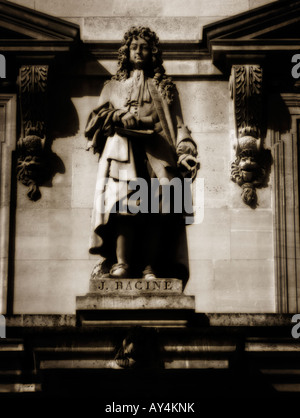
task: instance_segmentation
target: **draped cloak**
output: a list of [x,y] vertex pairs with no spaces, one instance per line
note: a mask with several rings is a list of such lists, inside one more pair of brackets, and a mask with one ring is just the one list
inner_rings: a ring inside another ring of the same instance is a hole
[[[149,179],[156,178],[161,182],[164,178],[170,180],[181,175],[177,166],[178,156],[185,154],[197,155],[197,147],[190,135],[189,130],[183,125],[179,103],[176,99],[171,112],[168,103],[159,90],[154,79],[145,76],[142,70],[135,70],[130,78],[123,80],[112,79],[105,84],[100,95],[98,106],[91,112],[86,125],[85,136],[91,141],[95,151],[100,153],[92,218],[92,230],[90,242],[90,253],[98,254],[115,262],[115,219],[116,205],[125,199],[128,204],[128,182],[139,177],[146,177],[149,184]],[[186,282],[189,274],[187,244],[184,215],[156,214],[143,214],[142,222],[137,224],[142,226],[144,221],[154,223],[161,216],[162,238],[158,244],[161,263],[160,277],[177,277]],[[118,121],[127,111],[144,121],[143,133],[149,127],[155,132],[150,135],[137,133],[133,136],[127,133],[118,131],[116,127]],[[135,257],[143,263],[142,256],[138,251],[141,246],[139,240],[134,250]],[[130,215],[121,211],[117,216],[142,216],[140,215]],[[140,234],[140,240],[144,240],[148,237]]]

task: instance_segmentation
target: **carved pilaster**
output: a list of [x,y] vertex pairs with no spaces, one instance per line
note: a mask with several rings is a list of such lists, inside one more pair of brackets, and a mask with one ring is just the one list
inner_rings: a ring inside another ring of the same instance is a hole
[[0,94],[0,192],[0,254],[0,314],[11,313],[10,298],[11,282],[9,281],[10,275],[10,251],[11,247],[10,226],[13,216],[11,209],[12,189],[11,184],[12,182],[11,175],[13,167],[12,158],[12,154],[15,149],[16,137],[16,96],[8,94]]
[[17,178],[25,185],[29,188],[27,194],[31,200],[38,200],[41,195],[39,190],[39,186],[43,181],[47,167],[45,155],[46,128],[47,100],[48,65],[28,65],[20,67],[19,80],[19,88],[21,115],[21,135],[18,141],[18,151]]
[[299,233],[300,229],[299,208],[299,149],[300,127],[300,93],[286,93],[280,95],[289,113],[289,127],[281,131],[277,130],[271,130],[271,143],[273,154],[274,163],[273,180],[274,185],[273,190],[274,206],[275,210],[274,217],[274,233],[275,243],[274,247],[276,291],[277,295],[277,310],[281,313],[298,313],[300,305],[300,237]]
[[254,209],[257,205],[257,201],[256,188],[265,186],[269,162],[263,149],[262,144],[262,91],[263,71],[261,66],[257,65],[234,65],[231,72],[230,83],[231,96],[233,100],[234,106],[235,129],[237,141],[236,148],[236,159],[231,166],[231,180],[238,184],[243,189],[242,194],[242,198],[245,203]]

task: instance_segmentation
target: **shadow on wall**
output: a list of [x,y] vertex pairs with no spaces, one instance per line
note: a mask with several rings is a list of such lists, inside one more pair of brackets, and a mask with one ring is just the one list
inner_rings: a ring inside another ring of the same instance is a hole
[[281,96],[279,93],[273,95],[270,98],[268,105],[268,128],[274,131],[274,132],[278,132],[282,134],[289,132],[291,128],[291,116],[288,109]]
[[[22,114],[19,123],[20,132],[17,150],[16,176],[19,181],[28,187],[27,194],[30,200],[36,201],[41,198],[40,186],[52,187],[54,178],[57,173],[65,174],[65,165],[61,157],[52,151],[52,145],[56,138],[71,138],[78,134],[79,128],[79,116],[71,98],[78,97],[98,96],[104,83],[111,75],[86,48],[83,44],[80,44],[71,56],[58,58],[49,71],[49,76],[46,66],[36,66],[34,71],[38,72],[33,79],[29,73],[29,81],[33,84],[38,84],[30,93],[22,93],[21,99],[24,106],[20,109]],[[42,81],[46,87],[39,90]],[[26,119],[24,124],[24,115]]]
[[77,112],[71,98],[71,89],[73,81],[67,74],[63,75],[57,74],[51,85],[51,89],[48,100],[49,106],[49,111],[48,115],[49,119],[49,139],[51,143],[57,138],[65,138],[75,136],[79,129],[79,120]]
[[[84,45],[80,45],[72,57],[58,59],[50,71],[48,80],[47,103],[44,118],[45,126],[44,137],[41,133],[33,132],[23,134],[18,144],[17,178],[28,187],[27,194],[30,200],[36,201],[41,198],[39,186],[52,187],[54,176],[58,173],[65,174],[65,165],[61,157],[52,151],[52,145],[56,138],[72,138],[79,132],[79,117],[71,97],[98,96],[104,82],[110,75],[98,62],[94,57],[85,50]],[[33,112],[39,112],[38,97],[32,99],[34,104]]]
[[68,138],[73,137],[79,132],[79,117],[76,109],[71,99],[73,97],[99,96],[101,90],[105,81],[112,76],[102,65],[98,63],[97,59],[85,49],[84,45],[80,45],[78,49],[68,62],[64,61],[60,61],[56,63],[56,67],[53,72],[48,95],[48,119],[47,123],[48,129],[45,150],[45,158],[47,167],[44,171],[44,175],[40,176],[38,184],[48,187],[52,187],[52,183],[53,177],[58,173],[65,174],[65,165],[61,158],[51,150],[52,145],[56,138]]
[[[18,180],[28,187],[27,194],[30,200],[35,201],[41,199],[40,185],[51,187],[53,178],[57,173],[64,173],[65,169],[64,164],[60,157],[52,151],[52,145],[55,138],[58,134],[63,137],[69,136],[78,130],[78,117],[70,100],[68,91],[67,84],[62,85],[62,80],[57,75],[48,77],[48,70],[47,66],[37,66],[30,68],[23,68],[23,72],[20,77],[23,83],[20,90],[20,108],[21,112],[20,131],[20,136],[17,145],[18,156],[16,170]],[[28,78],[29,87],[32,86],[30,91],[26,84]]]
[[110,73],[104,66],[100,64],[96,56],[91,53],[84,44],[81,44],[73,56],[68,68],[65,72],[65,76],[68,80],[69,86],[70,97],[78,97],[99,96],[105,81],[111,78],[114,74]]

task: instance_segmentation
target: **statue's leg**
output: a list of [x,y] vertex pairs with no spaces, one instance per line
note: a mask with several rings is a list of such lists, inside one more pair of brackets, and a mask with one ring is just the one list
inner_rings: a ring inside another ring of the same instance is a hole
[[152,218],[152,223],[150,217],[147,223],[146,231],[146,235],[147,239],[145,245],[146,243],[145,254],[145,267],[143,273],[143,277],[148,280],[156,279],[156,271],[155,267],[158,263],[159,252],[159,245],[161,238],[161,229],[162,227],[159,215],[158,217]]
[[116,253],[117,263],[112,268],[110,272],[110,277],[123,278],[128,277],[129,273],[129,267],[131,259],[131,254],[133,242],[134,232],[130,224],[130,220],[126,216],[119,216],[117,222],[116,229],[117,233],[116,244]]
[[120,233],[117,238],[116,243],[116,254],[118,263],[129,264],[130,258],[130,249],[132,248],[133,232],[130,228],[126,228],[124,225],[124,229]]

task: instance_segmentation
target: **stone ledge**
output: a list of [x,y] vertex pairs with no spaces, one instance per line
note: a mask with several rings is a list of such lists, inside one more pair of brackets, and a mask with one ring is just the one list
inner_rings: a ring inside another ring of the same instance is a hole
[[[295,313],[287,314],[265,313],[252,314],[254,313],[204,313],[196,312],[195,315],[207,318],[208,327],[265,327],[263,328],[284,327],[291,328],[294,324],[292,321],[292,317]],[[6,326],[13,328],[21,327],[24,328],[36,328],[40,327],[47,328],[56,328],[58,329],[67,327],[76,328],[76,314],[23,314],[5,315],[6,321]]]
[[148,309],[152,310],[171,309],[186,309],[195,310],[195,296],[173,295],[162,296],[154,294],[141,294],[138,296],[103,296],[96,293],[91,293],[84,296],[78,296],[76,299],[76,304],[77,310],[133,310]]
[[24,328],[37,327],[54,328],[72,327],[76,327],[76,314],[15,314],[8,316],[4,315],[6,320],[6,327],[20,327]]

